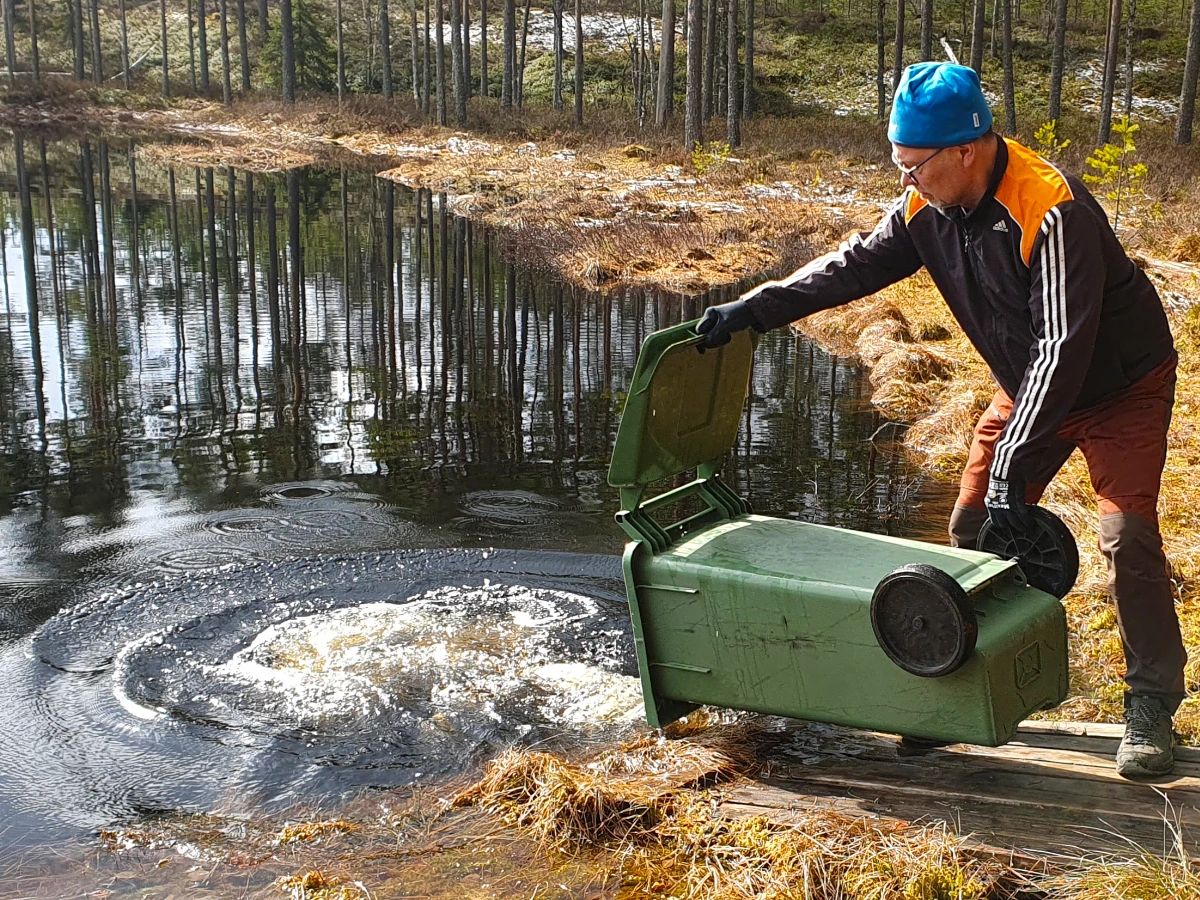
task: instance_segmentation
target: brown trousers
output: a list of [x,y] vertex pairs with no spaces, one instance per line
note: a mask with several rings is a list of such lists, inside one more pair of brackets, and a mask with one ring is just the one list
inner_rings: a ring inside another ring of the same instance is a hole
[[[1174,399],[1176,361],[1174,356],[1112,399],[1067,416],[1039,465],[1034,484],[1028,485],[1027,502],[1036,503],[1049,482],[1077,447],[1083,453],[1099,505],[1099,549],[1107,561],[1109,590],[1115,606],[1127,667],[1126,682],[1131,693],[1158,695],[1173,711],[1184,698],[1184,667],[1186,659],[1158,525],[1157,504],[1166,451],[1166,440]],[[994,448],[1012,411],[1012,399],[999,390],[978,422],[949,529],[952,546],[973,547],[987,515],[984,506]]]

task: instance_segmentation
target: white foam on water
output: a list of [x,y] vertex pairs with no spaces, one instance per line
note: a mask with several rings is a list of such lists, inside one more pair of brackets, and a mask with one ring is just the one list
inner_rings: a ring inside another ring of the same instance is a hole
[[125,711],[136,718],[146,721],[151,721],[159,718],[165,714],[162,709],[144,704],[130,696],[127,689],[128,665],[130,659],[148,647],[160,645],[165,641],[164,632],[153,632],[128,643],[122,647],[115,658],[111,676],[112,690],[115,699]]
[[540,705],[541,712],[547,720],[563,724],[583,726],[598,722],[633,725],[645,714],[639,678],[614,673],[581,663],[552,663],[536,668],[531,674],[551,696]]
[[628,724],[641,716],[641,682],[585,661],[562,661],[556,640],[565,634],[585,637],[586,621],[598,615],[594,599],[567,592],[520,586],[441,587],[401,603],[379,602],[300,617],[267,627],[247,646],[222,663],[206,667],[207,678],[253,687],[268,711],[306,725],[319,725],[418,706],[452,727],[457,714],[471,714],[499,722],[506,718],[557,725]]

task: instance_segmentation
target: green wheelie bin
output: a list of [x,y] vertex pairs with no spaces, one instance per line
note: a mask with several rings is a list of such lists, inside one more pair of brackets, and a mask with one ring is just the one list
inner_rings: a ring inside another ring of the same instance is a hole
[[720,478],[719,469],[735,441],[748,390],[757,335],[745,330],[722,348],[702,352],[691,322],[650,334],[641,349],[615,443],[607,480],[621,491],[618,523],[630,538],[622,560],[648,723],[659,728],[703,704],[845,725],[936,741],[997,745],[1010,741],[1024,717],[1062,702],[1068,687],[1066,620],[1059,598],[1028,585],[1019,561],[979,552],[759,515]]

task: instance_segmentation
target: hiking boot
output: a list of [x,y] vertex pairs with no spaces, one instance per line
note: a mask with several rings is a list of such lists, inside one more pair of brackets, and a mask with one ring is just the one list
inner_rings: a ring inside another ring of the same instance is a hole
[[1176,740],[1172,725],[1172,716],[1165,704],[1159,699],[1151,696],[1129,695],[1125,712],[1126,729],[1116,754],[1116,766],[1118,774],[1128,778],[1149,777],[1169,774],[1173,770],[1174,760],[1173,752]]

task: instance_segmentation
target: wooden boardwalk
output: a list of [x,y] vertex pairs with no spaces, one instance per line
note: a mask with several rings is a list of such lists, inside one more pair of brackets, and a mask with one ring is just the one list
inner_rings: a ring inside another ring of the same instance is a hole
[[1022,726],[1017,740],[997,749],[962,745],[908,754],[895,737],[812,723],[799,723],[766,753],[765,767],[755,784],[732,787],[723,799],[723,813],[736,817],[760,814],[782,823],[815,804],[847,813],[917,821],[942,821],[986,846],[1048,854],[1116,853],[1130,855],[1135,845],[1160,856],[1175,844],[1174,834],[1180,831],[1190,855],[1200,851],[1200,749],[1180,749],[1174,775],[1152,783],[1126,781],[1115,774],[1113,760],[1123,726],[1032,722]]

